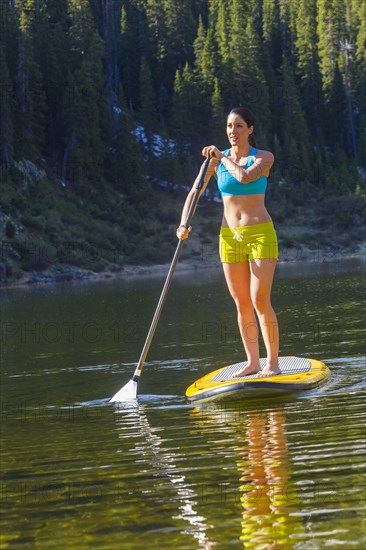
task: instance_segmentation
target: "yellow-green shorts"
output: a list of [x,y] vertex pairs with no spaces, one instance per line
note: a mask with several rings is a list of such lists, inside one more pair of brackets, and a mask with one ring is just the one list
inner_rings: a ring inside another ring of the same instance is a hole
[[267,259],[278,260],[278,245],[276,233],[272,222],[264,223],[241,227],[232,228],[222,227],[219,236],[219,250],[221,262],[226,263],[233,263],[244,262],[256,259]]

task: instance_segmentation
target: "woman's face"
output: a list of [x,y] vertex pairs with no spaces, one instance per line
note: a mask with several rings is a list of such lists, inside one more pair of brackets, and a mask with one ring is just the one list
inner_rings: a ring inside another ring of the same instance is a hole
[[252,133],[254,128],[253,126],[249,127],[245,121],[240,115],[231,113],[227,119],[227,133],[229,141],[232,146],[240,146],[247,145],[250,134]]

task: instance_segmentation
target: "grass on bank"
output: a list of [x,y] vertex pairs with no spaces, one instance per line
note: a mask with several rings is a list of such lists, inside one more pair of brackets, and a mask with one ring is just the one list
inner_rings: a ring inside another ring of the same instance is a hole
[[[63,186],[60,181],[47,177],[43,172],[26,178],[19,172],[8,176],[2,186],[0,201],[0,234],[2,242],[2,256],[0,262],[1,279],[16,279],[28,272],[48,270],[57,267],[60,271],[67,266],[74,268],[99,272],[107,270],[118,271],[127,265],[145,265],[171,262],[176,245],[175,228],[179,221],[186,193],[183,189],[174,190],[147,183],[143,193],[133,198],[117,192],[105,183],[83,196],[76,194],[72,187]],[[274,197],[269,200],[268,207],[276,226],[280,247],[289,250],[301,247],[311,250],[329,248],[350,252],[356,251],[365,237],[365,221],[366,201],[362,193],[342,196],[327,196],[320,201],[312,199],[298,201]],[[201,198],[193,223],[194,228],[189,245],[185,247],[183,259],[207,262],[217,261],[217,240],[222,214],[222,205],[213,201],[211,193]]]

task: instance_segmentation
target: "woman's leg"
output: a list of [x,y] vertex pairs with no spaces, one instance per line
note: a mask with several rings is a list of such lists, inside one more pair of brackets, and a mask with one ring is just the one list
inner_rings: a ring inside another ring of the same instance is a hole
[[271,292],[274,273],[276,265],[276,260],[272,259],[255,259],[249,261],[250,269],[250,296],[258,317],[267,353],[267,364],[263,371],[264,374],[271,375],[280,373],[278,362],[279,338],[279,334],[277,318],[271,304]]
[[248,362],[245,368],[238,372],[233,376],[242,376],[255,373],[259,371],[259,356],[258,333],[258,327],[250,292],[251,283],[250,282],[251,277],[249,261],[239,263],[223,263],[223,268],[228,288],[230,293],[236,304],[238,316],[238,324],[241,336],[246,353]]

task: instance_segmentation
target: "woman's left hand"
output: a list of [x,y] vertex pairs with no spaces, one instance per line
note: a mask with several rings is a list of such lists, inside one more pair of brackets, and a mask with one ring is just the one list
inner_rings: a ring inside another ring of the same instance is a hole
[[222,152],[215,146],[213,145],[209,145],[211,146],[205,146],[202,151],[202,155],[208,158],[211,158],[220,159],[224,156]]

